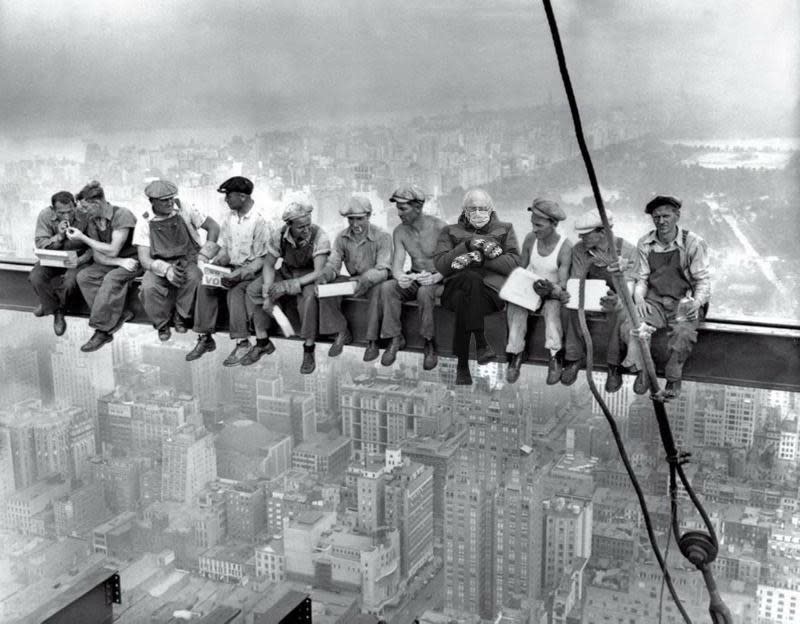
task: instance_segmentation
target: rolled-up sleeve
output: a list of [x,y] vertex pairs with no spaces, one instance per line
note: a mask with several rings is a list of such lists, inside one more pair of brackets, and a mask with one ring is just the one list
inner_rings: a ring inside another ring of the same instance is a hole
[[650,248],[647,239],[643,239],[638,242],[634,259],[635,261],[634,276],[637,282],[647,284],[650,274],[649,257]]
[[324,277],[329,281],[334,279],[340,274],[344,255],[344,245],[342,233],[339,233],[335,239],[325,267],[323,270]]
[[281,238],[283,234],[282,229],[274,229],[269,237],[267,245],[267,252],[276,259],[281,258]]
[[35,247],[39,249],[61,249],[63,242],[54,242],[50,240],[55,233],[52,224],[52,219],[48,209],[41,211],[38,216],[35,227]]
[[391,269],[391,265],[393,248],[391,235],[387,232],[383,232],[377,237],[376,244],[376,257],[375,266],[365,271],[366,277],[371,284],[377,284],[386,280]]
[[331,245],[330,240],[326,232],[321,228],[320,228],[314,241],[314,245],[312,255],[314,257],[321,255],[326,255],[331,253]]
[[708,251],[708,247],[706,241],[698,236],[694,236],[687,244],[686,250],[689,272],[694,283],[693,287],[695,300],[702,304],[708,303],[711,297],[711,275]]
[[266,255],[268,251],[270,236],[272,231],[266,220],[259,218],[255,225],[254,224],[252,247],[252,254],[255,259]]

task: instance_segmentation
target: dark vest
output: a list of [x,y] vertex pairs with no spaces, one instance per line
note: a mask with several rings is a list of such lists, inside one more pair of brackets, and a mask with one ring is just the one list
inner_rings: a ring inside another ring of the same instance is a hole
[[[658,298],[669,297],[679,301],[687,292],[691,292],[692,287],[680,265],[680,249],[675,249],[669,252],[659,253],[651,250],[648,255],[648,261],[650,269],[650,274],[648,280],[648,296],[654,296]],[[685,247],[688,232],[684,229],[682,241]]]
[[290,225],[286,225],[281,229],[280,250],[283,261],[280,271],[283,276],[290,279],[304,275],[313,271],[314,267],[313,255],[314,247],[314,243],[319,233],[319,226],[315,225],[311,225],[311,235],[307,243],[302,246],[294,246],[284,237]]

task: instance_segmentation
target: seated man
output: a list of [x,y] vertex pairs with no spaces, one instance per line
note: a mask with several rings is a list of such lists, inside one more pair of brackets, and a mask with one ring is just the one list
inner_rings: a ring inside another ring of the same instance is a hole
[[39,317],[54,314],[54,331],[57,336],[63,335],[67,329],[64,309],[69,298],[77,289],[77,272],[91,260],[92,252],[84,243],[67,239],[66,232],[69,226],[73,226],[82,231],[86,229],[87,223],[86,214],[79,215],[76,209],[76,201],[71,192],[61,191],[52,196],[51,205],[41,211],[38,216],[35,229],[35,248],[40,249],[74,251],[78,252],[77,263],[67,268],[44,266],[37,262],[32,269],[28,278],[41,304],[34,310],[34,315]]
[[[392,253],[392,240],[388,233],[369,222],[372,210],[371,202],[365,197],[353,195],[346,206],[340,209],[340,213],[348,219],[349,225],[336,236],[330,256],[317,282],[321,284],[336,281],[356,281],[354,297],[368,297],[367,337],[378,336],[379,300],[380,290],[377,286],[386,280],[390,269]],[[344,346],[353,340],[345,317],[341,311],[342,297],[327,297],[319,299],[319,334],[336,334],[335,339],[327,354],[332,358],[341,354]],[[343,262],[350,277],[339,275]]]
[[87,304],[91,310],[89,325],[95,329],[93,336],[80,349],[85,352],[96,351],[113,339],[113,334],[127,321],[133,319],[134,313],[125,307],[129,286],[134,279],[143,273],[136,256],[138,252],[132,242],[136,218],[132,212],[126,208],[114,206],[107,202],[100,182],[93,181],[83,188],[77,197],[88,212],[89,220],[85,234],[75,227],[69,227],[66,232],[67,238],[87,244],[93,250],[93,261],[79,272],[77,278],[78,285]]
[[[186,321],[193,316],[196,291],[203,275],[197,265],[198,258],[205,263],[218,252],[219,226],[213,218],[207,217],[194,209],[183,209],[177,194],[178,189],[172,182],[156,180],[146,185],[145,194],[149,199],[153,214],[149,219],[147,213],[137,222],[133,242],[138,248],[138,258],[145,272],[139,294],[145,310],[157,331],[160,341],[170,340],[170,323],[171,319],[178,333],[186,333]],[[207,242],[201,247],[200,228],[207,230]]]
[[[434,310],[436,299],[444,289],[440,284],[443,276],[434,268],[433,257],[439,233],[446,224],[442,219],[422,213],[425,200],[425,193],[415,185],[397,189],[388,201],[396,203],[401,224],[396,227],[393,233],[394,250],[392,264],[392,278],[381,285],[380,338],[391,340],[381,359],[382,366],[390,366],[395,362],[397,352],[405,346],[405,340],[402,334],[401,317],[402,302],[416,300],[419,308],[420,332],[424,340],[423,370],[432,370],[438,362],[434,340]],[[370,336],[370,342],[364,354],[364,361],[374,360],[378,355],[377,336]],[[403,270],[407,254],[411,259],[411,272],[406,274]]]
[[[275,304],[279,304],[284,312],[288,311],[300,320],[300,336],[304,341],[301,374],[311,374],[315,369],[315,343],[318,326],[318,303],[315,290],[315,283],[326,263],[330,252],[330,242],[325,232],[311,221],[312,206],[304,202],[291,202],[282,214],[284,226],[273,231],[269,239],[262,275],[250,284],[247,291],[249,297],[256,305],[254,309],[254,324],[257,337],[267,337],[269,318]],[[262,356],[262,351],[251,351],[241,363],[248,366]],[[275,269],[278,259],[283,260],[279,269]]]
[[[638,260],[634,298],[638,313],[645,326],[641,328],[648,339],[657,328],[668,328],[668,358],[665,368],[666,384],[664,398],[674,398],[680,394],[683,365],[690,354],[697,339],[697,328],[711,295],[710,274],[707,245],[703,238],[679,226],[682,202],[673,196],[657,196],[646,205],[645,211],[653,220],[655,228],[637,242]],[[639,371],[634,387],[635,393],[644,394],[649,387],[638,340],[632,339],[629,344],[629,357],[633,368]]]
[[[534,289],[544,300],[542,309],[545,325],[545,347],[551,352],[548,367],[547,385],[559,383],[562,368],[561,355],[563,332],[561,318],[562,301],[571,263],[572,243],[556,231],[558,223],[567,217],[556,202],[539,198],[534,200],[528,209],[531,213],[532,232],[525,237],[522,250],[522,266],[539,276],[541,280],[534,283]],[[507,351],[508,363],[506,377],[508,384],[518,380],[522,363],[525,358],[525,341],[529,311],[518,305],[507,303],[508,340]]]
[[[209,263],[230,268],[232,272],[221,280],[224,288],[202,285],[198,285],[195,308],[194,331],[199,334],[197,345],[184,357],[188,361],[196,360],[205,353],[216,350],[216,344],[213,338],[217,322],[219,299],[225,293],[227,302],[230,339],[237,341],[234,349],[223,362],[223,366],[230,367],[239,365],[251,349],[249,322],[253,315],[254,304],[247,295],[247,288],[261,271],[266,253],[270,229],[264,217],[254,209],[254,202],[251,196],[253,189],[253,182],[243,176],[235,176],[223,182],[217,190],[225,195],[225,201],[230,209],[222,223],[219,241],[220,250],[214,258],[209,259]],[[270,352],[275,349],[267,338],[257,338],[254,349]]]
[[472,385],[472,380],[469,365],[469,351],[471,335],[475,336],[478,364],[486,364],[496,356],[484,335],[484,317],[503,308],[503,303],[498,294],[503,283],[510,272],[520,264],[518,245],[512,224],[498,220],[492,199],[484,189],[472,189],[465,194],[462,205],[463,211],[456,224],[448,225],[440,231],[434,256],[435,267],[444,277],[444,289],[441,299],[442,306],[455,314],[453,350],[457,358],[456,385]]
[[[575,228],[581,240],[573,247],[570,277],[603,280],[609,288],[608,293],[601,301],[608,327],[608,341],[606,355],[608,370],[605,388],[606,392],[616,392],[622,386],[621,365],[621,343],[620,328],[624,318],[623,304],[617,294],[612,275],[620,270],[633,267],[636,252],[633,246],[619,237],[614,237],[615,249],[620,262],[615,263],[609,249],[608,240],[598,210],[592,209],[579,216],[575,222]],[[565,316],[565,360],[561,378],[562,384],[570,386],[576,381],[580,369],[585,363],[586,349],[579,323],[577,310],[570,308]],[[606,210],[609,225],[613,228],[613,214]]]

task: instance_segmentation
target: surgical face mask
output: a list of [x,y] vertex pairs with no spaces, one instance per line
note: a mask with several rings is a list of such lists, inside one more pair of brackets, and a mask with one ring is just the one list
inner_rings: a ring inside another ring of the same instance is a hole
[[467,219],[470,224],[477,229],[484,227],[490,220],[492,210],[473,210],[466,212]]

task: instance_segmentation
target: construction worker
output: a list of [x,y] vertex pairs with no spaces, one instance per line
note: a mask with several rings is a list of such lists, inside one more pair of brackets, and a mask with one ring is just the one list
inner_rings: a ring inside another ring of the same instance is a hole
[[478,364],[486,364],[496,356],[486,340],[484,330],[484,317],[490,313],[503,309],[503,303],[498,294],[503,283],[512,270],[520,265],[519,249],[513,226],[509,223],[500,221],[495,212],[492,198],[484,189],[472,189],[465,194],[462,204],[463,211],[456,224],[448,225],[441,229],[434,254],[435,268],[445,277],[441,305],[455,314],[453,350],[457,358],[456,385],[472,385],[472,379],[469,367],[469,352],[471,335],[475,337]]
[[[545,347],[551,352],[548,366],[547,385],[559,383],[562,369],[562,347],[563,343],[562,308],[572,257],[572,243],[557,232],[558,223],[567,217],[557,202],[537,197],[527,209],[531,214],[532,232],[525,237],[522,249],[522,266],[540,277],[534,284],[534,290],[543,300],[542,309],[545,325]],[[529,312],[526,308],[508,302],[507,306],[508,342],[506,349],[508,360],[506,377],[508,384],[518,381],[521,366],[526,356],[525,342]]]
[[129,286],[134,279],[143,273],[136,256],[137,252],[132,240],[136,221],[135,215],[126,208],[114,206],[106,201],[104,191],[99,182],[93,180],[80,191],[77,198],[88,213],[88,223],[85,234],[72,225],[66,229],[67,239],[87,244],[92,250],[92,262],[78,272],[77,283],[85,300],[91,311],[88,325],[96,330],[93,335],[80,349],[85,352],[94,352],[113,339],[113,333],[134,316],[133,312],[125,307]]
[[[372,207],[368,197],[353,195],[346,206],[340,208],[340,214],[347,218],[349,225],[336,236],[331,253],[317,283],[353,281],[355,285],[354,297],[364,297],[368,298],[367,325],[367,340],[376,340],[379,332],[380,290],[377,286],[386,280],[391,269],[392,247],[392,238],[387,232],[370,222]],[[352,335],[341,309],[342,297],[328,297],[319,299],[319,334],[336,334],[328,353],[329,357],[335,357],[341,354],[344,346],[352,341]],[[343,263],[350,276],[339,275]]]
[[[202,214],[196,209],[183,209],[177,194],[177,186],[171,182],[163,180],[154,180],[143,189],[151,204],[152,216],[145,213],[144,218],[138,220],[134,233],[133,243],[138,246],[138,258],[145,272],[139,294],[145,310],[157,331],[160,341],[167,341],[171,336],[170,321],[178,333],[187,333],[186,324],[193,315],[197,287],[203,276],[197,264],[199,260],[205,263],[219,251],[217,243],[220,228],[215,220]],[[207,231],[207,242],[201,245],[200,228]]]
[[[229,322],[229,332],[231,339],[236,341],[235,347],[222,363],[227,367],[239,365],[251,348],[249,337],[249,321],[253,315],[254,303],[247,297],[247,288],[260,272],[266,255],[270,229],[264,217],[254,209],[254,202],[251,196],[254,186],[247,177],[234,176],[221,184],[217,191],[225,194],[225,202],[230,210],[222,222],[218,253],[208,263],[233,269],[230,274],[221,279],[222,287],[198,285],[195,309],[194,331],[199,334],[196,346],[184,357],[188,361],[196,360],[206,353],[217,349],[213,338],[218,316],[219,297],[226,293]],[[271,344],[267,338],[257,338],[255,348],[262,349]]]
[[[637,246],[638,262],[634,292],[634,301],[644,326],[636,330],[648,339],[656,329],[665,328],[669,331],[668,347],[668,359],[665,366],[665,398],[674,398],[680,394],[683,365],[690,354],[697,339],[697,326],[704,316],[711,295],[710,272],[707,243],[703,238],[678,225],[681,214],[682,200],[672,196],[657,196],[646,204],[645,212],[652,217],[655,228],[639,240]],[[634,386],[636,394],[645,394],[649,386],[638,339],[629,339],[629,363],[638,373]],[[629,333],[623,329],[623,335],[627,337]]]
[[[300,336],[305,342],[300,374],[311,374],[315,369],[315,342],[318,329],[319,304],[316,295],[315,284],[326,264],[331,250],[329,238],[322,228],[312,222],[313,206],[305,201],[296,201],[289,204],[283,212],[284,227],[274,229],[269,240],[262,274],[248,286],[248,297],[255,303],[254,322],[256,337],[267,337],[268,319],[277,303],[283,311],[299,319]],[[268,351],[266,347],[259,350],[251,350],[242,362],[243,366],[253,363]],[[276,270],[277,259],[282,259],[281,267]]]
[[54,318],[53,324],[55,335],[60,336],[66,332],[65,306],[68,300],[77,290],[77,272],[91,260],[92,253],[90,248],[80,241],[73,241],[67,238],[66,232],[70,225],[84,232],[87,225],[87,217],[76,210],[76,201],[71,192],[61,191],[52,195],[50,205],[42,210],[37,217],[34,236],[36,249],[72,251],[78,252],[76,264],[64,268],[45,266],[38,262],[32,268],[28,278],[41,304],[33,311],[35,316],[40,317],[53,314]]
[[[593,208],[578,217],[574,226],[580,240],[573,246],[569,278],[604,280],[608,288],[607,293],[600,301],[608,328],[608,339],[606,355],[607,369],[606,392],[617,392],[622,384],[620,365],[622,361],[622,344],[620,329],[624,316],[622,301],[618,296],[612,276],[616,273],[632,280],[631,270],[634,265],[636,252],[635,247],[620,237],[613,236],[615,250],[619,260],[615,261],[609,247],[608,239],[599,212]],[[578,311],[570,308],[565,315],[565,349],[563,369],[561,375],[561,383],[568,386],[575,382],[579,372],[586,362],[586,347],[579,323]],[[606,211],[609,226],[613,228],[614,218],[610,211]]]
[[[392,278],[381,284],[380,296],[381,306],[380,338],[391,340],[380,361],[383,366],[393,365],[397,354],[405,345],[401,322],[402,302],[416,300],[419,313],[419,331],[424,340],[423,359],[423,370],[432,370],[438,362],[434,337],[434,309],[436,301],[443,291],[442,276],[436,269],[433,262],[433,256],[440,231],[447,223],[436,217],[422,213],[426,195],[418,186],[407,186],[396,189],[388,201],[395,203],[401,223],[393,230],[393,241]],[[364,354],[364,361],[372,361],[378,357],[377,340],[371,340]],[[406,256],[410,257],[411,265],[409,274],[404,271]]]

